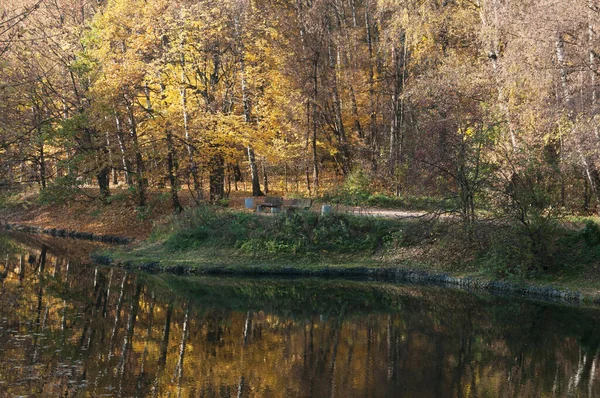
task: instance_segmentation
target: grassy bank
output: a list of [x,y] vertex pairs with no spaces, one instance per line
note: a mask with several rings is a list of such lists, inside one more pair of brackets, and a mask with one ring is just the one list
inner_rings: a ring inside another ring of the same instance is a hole
[[480,221],[467,226],[456,218],[437,219],[429,217],[419,217],[410,219],[378,218],[341,212],[324,216],[311,212],[299,212],[288,215],[257,214],[242,210],[243,196],[233,197],[229,209],[210,207],[191,207],[178,216],[172,216],[168,198],[162,194],[153,195],[146,210],[133,210],[132,198],[124,193],[116,195],[109,204],[86,198],[70,203],[40,204],[36,194],[6,196],[0,205],[0,220],[47,228],[63,228],[99,234],[106,234],[137,238],[138,245],[108,253],[116,262],[157,263],[157,267],[178,267],[225,270],[231,273],[240,272],[293,270],[319,274],[323,271],[336,270],[397,268],[405,270],[421,270],[455,276],[564,287],[600,295],[600,229],[597,218],[559,219],[542,215],[528,218],[527,225],[514,219],[498,218],[491,221]]
[[201,207],[187,210],[167,223],[157,227],[149,239],[135,247],[116,254],[121,258],[139,261],[151,261],[155,258],[164,263],[191,265],[195,266],[246,265],[281,266],[291,265],[311,267],[334,266],[347,267],[370,264],[383,260],[389,248],[399,243],[408,232],[422,225],[414,222],[358,216],[342,213],[323,216],[313,212],[297,212],[289,214],[260,214],[237,211],[218,210],[210,207]]
[[395,268],[447,273],[448,275],[570,288],[592,295],[597,295],[600,284],[600,227],[594,222],[557,222],[545,227],[544,233],[505,221],[480,222],[467,229],[458,221],[423,218],[403,220],[357,216],[344,213],[321,215],[310,212],[299,212],[291,214],[266,215],[201,207],[187,210],[156,229],[149,239],[133,247],[119,249],[109,254],[118,262],[151,263],[159,266],[222,269],[235,273],[240,270],[278,271],[284,269],[304,270],[317,273],[321,270],[364,268]]

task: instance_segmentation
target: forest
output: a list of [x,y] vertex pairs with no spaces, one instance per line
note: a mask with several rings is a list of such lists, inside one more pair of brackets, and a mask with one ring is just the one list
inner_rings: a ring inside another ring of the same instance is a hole
[[[7,192],[35,186],[42,202],[66,203],[83,194],[108,206],[116,192],[128,192],[131,208],[143,217],[153,194],[163,194],[175,214],[190,204],[223,204],[234,191],[257,197],[270,193],[329,201],[335,199],[361,205],[374,194],[383,205],[413,197],[426,198],[438,212],[452,213],[467,233],[465,241],[472,242],[484,220],[499,220],[496,226],[519,225],[520,232],[510,238],[517,242],[527,241],[527,250],[546,270],[558,217],[596,214],[600,209],[600,182],[598,85],[600,38],[596,31],[600,8],[595,0],[560,1],[540,0],[208,0],[197,1],[143,0],[37,0],[28,2],[4,1],[0,25],[0,191]],[[590,221],[583,232],[588,247],[600,244],[600,226]]]
[[565,209],[571,212],[597,211],[600,185],[598,150],[598,53],[600,42],[595,29],[600,10],[595,0],[560,1],[458,0],[236,0],[213,1],[121,0],[41,0],[25,3],[18,1],[3,1],[0,39],[0,121],[1,187],[6,188],[21,184],[36,184],[50,195],[66,195],[84,185],[95,184],[104,200],[110,196],[113,184],[129,185],[140,207],[145,205],[149,189],[167,189],[175,210],[181,210],[178,193],[187,189],[197,201],[219,201],[244,181],[256,196],[274,190],[318,196],[356,174],[367,179],[370,191],[399,196],[416,194],[450,198],[466,221],[474,219],[479,208],[503,209],[519,213]]

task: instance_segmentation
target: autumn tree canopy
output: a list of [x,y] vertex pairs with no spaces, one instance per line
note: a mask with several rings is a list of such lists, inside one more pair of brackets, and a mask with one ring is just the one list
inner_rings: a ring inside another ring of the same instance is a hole
[[480,203],[521,213],[531,206],[592,210],[600,200],[600,173],[597,76],[600,41],[595,29],[600,10],[596,0],[556,1],[456,0],[229,0],[219,1],[115,0],[99,1],[3,2],[0,24],[0,123],[1,185],[38,183],[42,190],[96,184],[105,200],[114,184],[129,184],[140,207],[145,205],[148,188],[168,190],[175,210],[182,209],[177,194],[184,188],[198,201],[222,199],[243,180],[256,196],[274,189],[319,195],[355,173],[367,174],[373,191],[399,195],[415,193],[452,198],[465,221],[473,218]]

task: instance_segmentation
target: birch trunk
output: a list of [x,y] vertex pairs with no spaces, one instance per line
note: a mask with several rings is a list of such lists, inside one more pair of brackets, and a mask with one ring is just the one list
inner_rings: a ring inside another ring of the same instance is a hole
[[368,81],[369,91],[370,113],[370,132],[369,141],[372,170],[375,171],[377,167],[376,163],[377,141],[377,114],[375,94],[375,75],[373,39],[371,24],[371,18],[369,10],[369,1],[366,0],[364,6],[366,35],[368,50]]
[[[178,197],[177,171],[178,165],[172,132],[171,131],[171,125],[167,120],[165,127],[165,140],[167,147],[167,177],[169,181],[171,198],[174,212],[178,213],[182,211],[183,209]],[[165,98],[165,88],[161,81],[160,88],[162,97]],[[149,94],[147,90],[146,93],[149,110],[151,110],[151,106]]]
[[180,91],[182,111],[185,142],[188,158],[188,166],[189,174],[193,181],[194,190],[196,194],[196,201],[201,200],[203,196],[202,185],[198,173],[198,166],[194,159],[193,152],[193,148],[191,144],[191,138],[189,126],[189,117],[187,99],[186,63],[185,55],[183,49],[183,39],[179,47],[181,47],[180,60],[181,73],[180,80]]
[[345,175],[349,174],[350,170],[348,147],[341,109],[342,107],[338,87],[338,64],[336,54],[334,53],[331,22],[329,22],[328,30],[329,35],[327,43],[328,49],[329,66],[332,76],[331,82],[332,86],[333,104],[335,120],[335,125],[340,152],[342,157],[341,162],[342,173]]
[[[560,80],[562,91],[562,104],[566,107],[570,119],[573,119],[572,100],[568,85],[568,74],[565,61],[564,44],[564,39],[561,32],[556,32],[555,50],[559,66],[560,76]],[[597,206],[597,211],[600,211],[600,197],[599,193],[600,181],[600,174],[585,152],[579,139],[574,133],[573,135],[573,139],[577,153],[589,182],[590,189],[596,198]]]
[[126,107],[128,114],[130,129],[130,134],[135,152],[136,174],[136,180],[138,200],[138,206],[142,207],[146,205],[146,184],[144,174],[144,164],[138,140],[137,126],[132,106],[126,98]]
[[133,184],[131,174],[131,165],[126,153],[125,141],[124,136],[122,125],[119,115],[115,111],[115,120],[116,126],[117,136],[123,169],[125,174],[125,180],[127,185],[130,186]]
[[318,155],[317,150],[318,112],[318,108],[317,104],[318,98],[318,60],[319,56],[317,53],[313,61],[313,74],[312,78],[313,82],[312,114],[312,136],[311,141],[313,168],[313,186],[315,195],[317,195],[319,190],[319,178]]
[[[245,48],[243,38],[242,24],[241,19],[242,15],[238,15],[235,19],[235,31],[239,54],[239,60],[241,84],[242,96],[242,101],[245,123],[251,123],[251,106],[247,88],[246,76],[245,53]],[[251,141],[247,146],[247,150],[252,182],[252,195],[255,196],[265,196],[264,195],[260,188],[260,178],[256,162],[255,153]],[[245,9],[241,8],[240,13],[241,14],[245,13]]]

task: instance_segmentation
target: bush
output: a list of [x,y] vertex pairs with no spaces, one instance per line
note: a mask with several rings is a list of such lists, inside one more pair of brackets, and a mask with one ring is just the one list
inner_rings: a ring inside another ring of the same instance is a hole
[[585,242],[588,247],[594,247],[600,245],[600,226],[593,221],[589,220],[586,221],[584,229],[581,232],[581,236]]
[[367,199],[371,194],[370,185],[371,180],[367,174],[362,169],[354,169],[346,179],[343,185],[343,192],[359,201],[363,201]]
[[508,180],[504,182],[502,190],[498,190],[496,207],[501,210],[501,217],[509,219],[510,227],[506,228],[495,237],[490,253],[492,257],[497,257],[495,263],[502,264],[496,266],[497,271],[526,276],[549,270],[552,264],[556,264],[557,252],[555,245],[560,237],[560,229],[561,207],[554,189],[560,186],[554,171],[535,159],[525,159],[520,169],[514,171]]
[[534,262],[533,248],[531,242],[527,237],[522,228],[512,226],[497,231],[493,236],[489,249],[485,252],[483,262],[484,267],[495,276],[503,278],[521,278],[526,277]]
[[216,211],[208,206],[195,209],[188,209],[173,221],[171,225],[172,230],[164,243],[169,250],[183,250],[203,245],[228,246],[236,248],[243,252],[258,255],[266,253],[271,254],[305,254],[326,252],[347,253],[355,253],[376,250],[381,247],[387,247],[386,242],[398,241],[402,233],[399,223],[393,220],[386,220],[342,214],[334,214],[320,215],[314,212],[304,211],[267,217],[246,213]]
[[171,226],[171,230],[165,243],[166,247],[171,250],[182,250],[195,247],[207,242],[223,245],[234,245],[247,234],[249,228],[254,228],[258,227],[258,218],[255,214],[239,213],[220,213],[206,206],[202,206],[197,208],[189,208],[173,219]]
[[492,234],[491,244],[485,256],[485,260],[488,270],[501,277],[514,277],[523,278],[532,277],[543,271],[549,270],[557,265],[562,257],[560,253],[564,250],[558,243],[561,237],[561,230],[557,221],[548,217],[530,217],[527,223],[516,223],[499,229]]
[[73,176],[63,176],[65,177],[60,177],[49,183],[45,189],[41,190],[38,200],[41,204],[64,203],[74,199],[79,194],[81,185],[82,183]]
[[322,196],[322,200],[327,203],[347,205],[348,206],[365,206],[411,210],[425,210],[432,211],[453,209],[456,205],[453,201],[439,198],[424,196],[397,196],[381,193],[372,193],[369,178],[364,172],[359,170],[351,174],[340,188],[326,193]]
[[19,203],[19,197],[18,193],[10,191],[0,191],[0,209],[8,208],[14,205]]
[[354,169],[345,180],[341,187],[331,192],[326,193],[323,197],[324,200],[331,203],[342,204],[352,206],[364,205],[369,197],[371,196],[370,183],[370,177],[361,169]]

